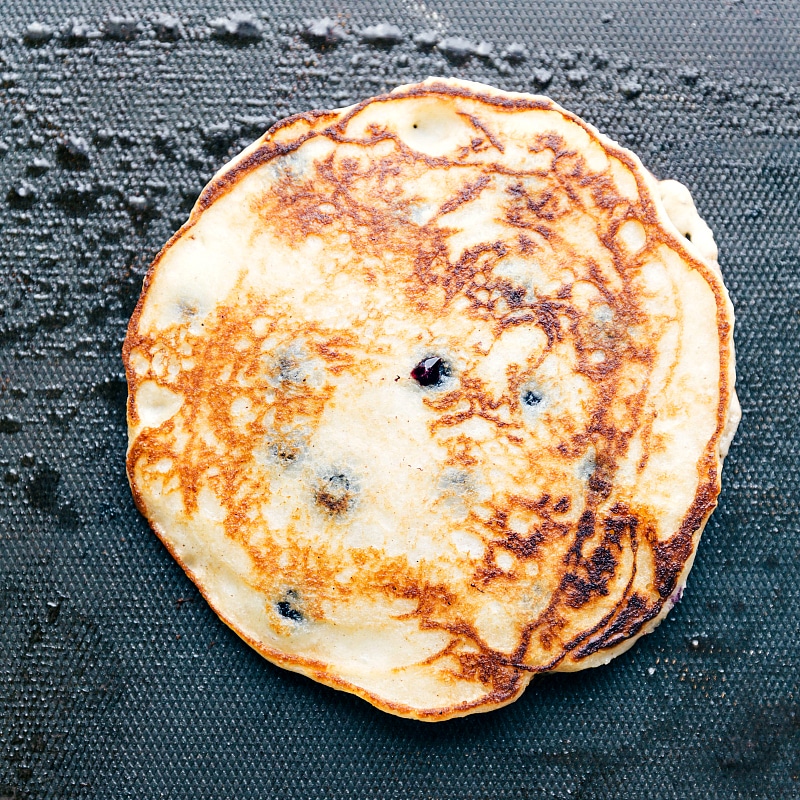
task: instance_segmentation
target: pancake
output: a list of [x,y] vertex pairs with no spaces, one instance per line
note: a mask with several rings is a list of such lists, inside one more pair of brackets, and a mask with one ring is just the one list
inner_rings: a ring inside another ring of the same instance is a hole
[[535,674],[603,665],[657,625],[681,595],[703,528],[718,500],[721,466],[740,416],[734,390],[733,310],[721,277],[714,240],[685,187],[673,181],[658,182],[633,155],[551,100],[454,80],[430,79],[344,109],[300,114],[279,123],[218,173],[202,193],[189,219],[154,260],[122,350],[129,383],[127,472],[138,508],[220,617],[249,644],[273,663],[358,695],[386,712],[423,720],[439,720],[500,707],[518,698]]

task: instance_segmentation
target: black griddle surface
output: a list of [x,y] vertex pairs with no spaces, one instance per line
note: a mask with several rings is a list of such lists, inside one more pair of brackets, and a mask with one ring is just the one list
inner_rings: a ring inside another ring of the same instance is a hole
[[[800,63],[800,5],[786,1],[629,2],[610,0],[547,2],[278,2],[271,4],[130,3],[112,8],[96,1],[6,2],[0,20],[0,701],[0,798],[492,798],[800,798],[800,718],[798,714],[800,587],[798,368],[800,361]],[[204,183],[222,163],[281,117],[307,108],[340,106],[430,74],[477,79],[511,90],[543,91],[636,152],[656,175],[685,181],[715,233],[737,315],[738,387],[745,416],[725,467],[722,500],[705,532],[684,599],[658,631],[604,669],[537,679],[518,703],[499,711],[433,726],[392,718],[360,701],[269,665],[219,622],[134,508],[124,473],[126,439],[121,344],[146,268],[159,248],[184,220]],[[435,50],[413,43],[423,31],[494,46],[490,56],[471,55],[463,41]],[[333,18],[347,38],[329,43],[301,36],[304,22]],[[402,36],[393,44],[365,41],[358,32],[379,22],[397,25]]]

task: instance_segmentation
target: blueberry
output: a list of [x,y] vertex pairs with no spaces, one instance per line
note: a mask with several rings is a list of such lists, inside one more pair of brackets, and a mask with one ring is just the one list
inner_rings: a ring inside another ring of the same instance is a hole
[[332,514],[339,515],[349,510],[353,500],[353,493],[350,480],[343,474],[334,474],[320,481],[315,492],[316,502]]
[[443,379],[450,376],[451,372],[448,364],[439,357],[433,356],[422,360],[415,366],[411,372],[411,377],[424,387],[438,386],[442,383]]
[[299,622],[303,621],[303,615],[288,602],[290,601],[284,600],[277,602],[276,607],[278,612],[283,618],[291,620],[295,622]]
[[303,614],[298,608],[300,597],[299,593],[294,589],[289,589],[283,593],[283,599],[275,603],[275,608],[279,615],[285,619],[295,622],[302,622],[304,618]]
[[529,407],[535,407],[542,403],[543,398],[542,395],[532,389],[527,389],[522,392],[521,399],[523,404]]

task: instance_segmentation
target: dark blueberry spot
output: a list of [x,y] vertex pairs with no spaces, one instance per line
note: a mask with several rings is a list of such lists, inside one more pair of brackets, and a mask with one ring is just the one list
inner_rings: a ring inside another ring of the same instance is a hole
[[521,399],[524,405],[531,407],[535,407],[541,404],[543,398],[541,394],[531,389],[526,389],[522,394]]
[[10,188],[7,194],[7,198],[10,204],[19,207],[31,205],[36,199],[38,193],[35,187],[27,181],[22,181]]
[[269,446],[269,452],[276,460],[285,465],[291,464],[298,460],[301,454],[301,449],[298,443],[287,440],[278,440],[273,442]]
[[279,614],[284,618],[295,622],[299,622],[303,621],[303,615],[298,609],[294,608],[289,600],[283,600],[276,603],[276,608]]
[[512,308],[516,308],[520,306],[524,300],[526,292],[522,287],[513,287],[504,292],[508,303]]
[[31,163],[27,165],[27,173],[34,175],[41,175],[48,171],[51,167],[50,162],[43,158],[34,158]]
[[450,376],[451,372],[448,364],[439,357],[433,356],[422,360],[415,366],[411,372],[411,377],[424,387],[437,386],[446,378]]
[[700,71],[696,68],[689,67],[681,69],[678,73],[678,77],[685,83],[689,85],[693,85],[697,83],[701,75]]
[[278,380],[294,383],[301,383],[305,378],[305,372],[301,360],[294,354],[290,352],[281,355],[277,358]]
[[315,492],[315,500],[332,514],[342,514],[348,510],[353,498],[350,482],[345,474],[335,474],[320,481]]

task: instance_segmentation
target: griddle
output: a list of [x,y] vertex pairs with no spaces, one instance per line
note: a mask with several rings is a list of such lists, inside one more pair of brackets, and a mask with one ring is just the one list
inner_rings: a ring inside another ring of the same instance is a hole
[[[800,798],[800,583],[798,373],[800,362],[800,5],[789,0],[485,2],[415,0],[375,2],[135,2],[112,6],[93,0],[5,1],[0,18],[0,751],[0,798],[454,798]],[[634,151],[656,175],[685,181],[716,235],[737,318],[736,338],[743,421],[725,467],[721,502],[704,535],[684,599],[661,627],[605,669],[537,678],[519,702],[497,712],[434,725],[392,718],[358,700],[277,668],[257,656],[217,619],[135,510],[124,474],[126,390],[119,349],[149,261],[186,217],[202,186],[222,163],[284,115],[311,108],[337,107],[432,74],[477,79],[511,90],[544,92]]]

